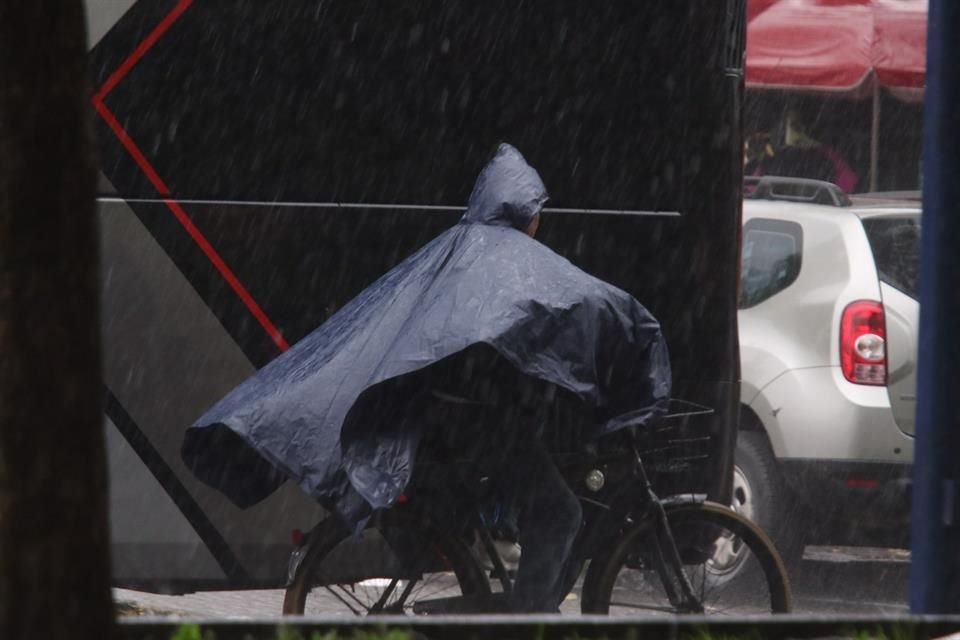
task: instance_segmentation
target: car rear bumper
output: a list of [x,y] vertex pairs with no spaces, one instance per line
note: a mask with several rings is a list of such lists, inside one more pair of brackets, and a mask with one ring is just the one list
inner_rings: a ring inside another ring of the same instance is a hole
[[850,544],[880,546],[902,546],[908,539],[911,489],[910,480],[914,443],[913,438],[899,428],[892,412],[887,387],[854,385],[844,379],[837,366],[789,370],[766,386],[750,406],[763,423],[785,482],[797,499],[813,512],[807,523],[808,544]]
[[785,482],[815,514],[815,522],[825,524],[821,530],[812,532],[814,538],[821,538],[821,542],[868,544],[883,546],[900,546],[909,538],[911,496],[911,465],[827,460],[780,459],[780,468]]
[[813,461],[830,461],[882,463],[894,465],[910,465],[913,461],[913,438],[899,428],[893,416],[886,387],[854,385],[844,380],[839,367],[830,366],[789,370],[763,388],[750,405],[763,424],[776,457],[780,459],[799,459]]

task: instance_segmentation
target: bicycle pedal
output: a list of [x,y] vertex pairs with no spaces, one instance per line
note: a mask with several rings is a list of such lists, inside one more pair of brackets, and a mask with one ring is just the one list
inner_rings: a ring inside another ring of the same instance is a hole
[[[516,569],[507,569],[506,573],[508,578],[511,580],[516,580]],[[499,577],[497,574],[496,570],[491,568],[489,571],[488,577],[492,579],[498,579]]]

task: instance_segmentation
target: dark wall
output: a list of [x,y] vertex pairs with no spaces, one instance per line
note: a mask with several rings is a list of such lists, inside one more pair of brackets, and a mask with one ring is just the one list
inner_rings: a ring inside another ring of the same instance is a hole
[[[666,273],[674,281],[703,255],[703,270],[731,263],[735,225],[729,197],[738,190],[726,165],[737,125],[722,77],[725,3],[660,1],[591,3],[567,0],[536,0],[523,3],[423,0],[403,2],[200,2],[195,2],[105,100],[177,199],[284,200],[463,205],[482,162],[500,139],[516,144],[540,171],[551,193],[551,206],[681,211],[691,223],[576,221],[581,230],[610,224],[613,232],[594,239],[613,279],[651,281]],[[253,281],[296,267],[297,253],[309,258],[323,245],[327,270],[340,258],[325,225],[287,239],[296,246],[280,250],[257,247],[280,221],[269,216],[253,221],[231,216],[208,223],[200,212],[198,220],[217,248],[235,243],[246,256],[228,263],[240,267],[254,255],[270,259],[254,268]],[[138,3],[93,52],[99,86],[174,3]],[[99,138],[103,170],[124,198],[155,197],[157,192],[102,121]],[[189,242],[173,222],[161,235],[180,252],[189,252]],[[388,234],[394,242],[389,255],[400,258],[425,238],[417,233],[414,244]],[[657,253],[657,268],[632,269],[637,254]],[[690,240],[699,228],[717,234],[718,248]],[[628,232],[631,244],[610,260],[610,241]],[[361,227],[361,213],[341,212],[349,227]],[[348,227],[333,234],[352,243],[359,234]],[[285,297],[272,281],[260,297]],[[363,249],[339,247],[352,256]],[[306,329],[291,327],[294,339]]]
[[[704,29],[685,15],[709,22],[705,3],[658,0],[592,3],[579,0],[488,1],[446,0],[318,2],[197,1],[106,100],[178,198],[259,199],[463,204],[480,167],[499,139],[512,141],[542,173],[556,206],[616,208],[681,209],[685,176],[699,125],[688,110],[703,71],[722,29]],[[117,66],[120,40],[137,42],[145,26],[156,24],[159,3],[139,3],[95,51],[101,75]],[[122,161],[105,167],[118,189],[125,195],[153,195],[153,189],[136,167]],[[104,145],[105,159],[117,155]]]
[[[476,174],[499,140],[514,143],[543,175],[554,207],[678,211],[678,218],[556,213],[546,215],[540,239],[588,271],[631,292],[659,316],[670,344],[679,394],[704,401],[720,411],[710,426],[721,444],[720,469],[729,462],[729,433],[736,416],[738,373],[736,302],[740,193],[740,115],[742,32],[734,24],[744,2],[709,0],[570,0],[244,1],[196,0],[104,100],[183,209],[290,343],[298,340],[374,279],[457,219],[457,213],[279,206],[276,201],[345,202],[372,204],[464,205]],[[164,203],[137,202],[158,193],[105,122],[97,120],[102,171],[257,367],[279,354],[279,350]],[[174,1],[139,1],[93,51],[94,86],[100,86],[175,5]],[[196,199],[242,201],[246,204],[196,203]]]

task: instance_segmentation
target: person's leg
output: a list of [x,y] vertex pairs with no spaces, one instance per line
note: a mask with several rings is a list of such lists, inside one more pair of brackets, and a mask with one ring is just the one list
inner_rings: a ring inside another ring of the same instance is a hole
[[519,522],[521,553],[512,601],[514,611],[521,612],[557,612],[562,594],[558,593],[559,583],[574,540],[581,526],[582,514],[579,501],[562,477],[542,443],[537,441],[533,446],[521,449],[511,462],[514,466],[511,474],[520,514]]

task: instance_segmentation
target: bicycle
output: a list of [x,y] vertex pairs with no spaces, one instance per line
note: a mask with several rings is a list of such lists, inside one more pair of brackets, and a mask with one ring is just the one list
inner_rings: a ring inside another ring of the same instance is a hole
[[[745,517],[700,495],[675,495],[661,500],[654,491],[648,466],[655,476],[687,466],[707,455],[696,449],[710,439],[674,437],[675,421],[696,414],[698,410],[669,413],[656,428],[604,440],[617,442],[614,446],[592,446],[573,455],[557,456],[558,467],[577,492],[583,507],[583,522],[564,573],[563,592],[569,596],[586,566],[580,597],[581,613],[619,615],[637,611],[660,614],[787,613],[791,608],[791,593],[783,562],[767,535]],[[457,467],[456,461],[431,465],[394,507],[374,514],[361,535],[353,536],[337,518],[327,518],[311,531],[291,555],[283,614],[332,613],[335,606],[353,614],[434,614],[503,612],[513,580],[496,548],[486,513],[491,502],[489,477],[454,491],[439,489],[436,480]],[[469,548],[472,540],[479,540],[489,559],[499,592],[492,589],[488,575]]]

